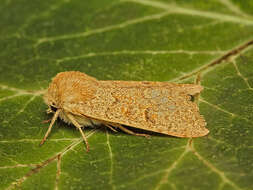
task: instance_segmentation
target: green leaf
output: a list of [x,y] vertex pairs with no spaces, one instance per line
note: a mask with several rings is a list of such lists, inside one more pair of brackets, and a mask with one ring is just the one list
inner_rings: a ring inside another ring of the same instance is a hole
[[[94,0],[90,1],[74,0],[17,0],[2,0],[0,4],[0,170],[0,189],[54,189],[63,190],[71,189],[138,190],[142,189],[155,190],[249,190],[253,189],[253,42],[253,1],[219,0],[193,1],[161,0]],[[129,135],[122,132],[115,133],[102,128],[84,129],[91,147],[89,154],[85,150],[85,146],[78,131],[73,127],[58,120],[44,146],[38,146],[49,125],[41,122],[53,116],[45,114],[47,107],[43,100],[42,96],[51,80],[60,71],[77,70],[103,80],[132,80],[169,81],[183,83],[200,83],[205,88],[197,100],[199,105],[201,114],[205,117],[210,134],[203,138],[185,139],[155,134],[149,139]]]

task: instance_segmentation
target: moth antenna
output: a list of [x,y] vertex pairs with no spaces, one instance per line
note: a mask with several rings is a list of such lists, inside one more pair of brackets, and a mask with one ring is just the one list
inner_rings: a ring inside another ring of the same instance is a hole
[[50,133],[54,123],[55,123],[56,120],[60,112],[60,109],[58,109],[55,113],[52,119],[49,127],[45,135],[40,144],[40,146],[45,142],[47,138]]
[[68,118],[70,119],[74,126],[78,128],[81,134],[83,139],[86,144],[86,149],[88,153],[89,151],[89,146],[88,141],[82,130],[80,125],[75,119],[72,115],[67,113]]

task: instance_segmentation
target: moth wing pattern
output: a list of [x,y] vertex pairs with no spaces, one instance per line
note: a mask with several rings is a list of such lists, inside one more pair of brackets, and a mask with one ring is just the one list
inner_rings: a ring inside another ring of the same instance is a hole
[[206,123],[204,119],[199,113],[198,106],[190,100],[190,96],[200,92],[203,88],[199,85],[191,84],[177,84],[166,82],[153,82],[117,81],[101,81],[93,79],[95,80],[78,80],[71,86],[76,88],[71,93],[71,99],[66,94],[65,102],[62,108],[66,111],[76,115],[88,117],[103,122],[108,122],[120,124],[132,127],[160,133],[180,137],[197,137],[206,135],[208,131],[205,127]]

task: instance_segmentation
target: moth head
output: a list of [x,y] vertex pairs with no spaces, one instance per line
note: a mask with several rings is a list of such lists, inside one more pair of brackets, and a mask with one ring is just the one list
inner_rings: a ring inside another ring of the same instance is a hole
[[93,97],[95,92],[94,87],[98,85],[96,79],[85,74],[80,72],[74,71],[71,71],[67,72],[63,72],[59,73],[55,76],[50,84],[48,89],[45,95],[44,94],[44,99],[45,103],[49,106],[49,109],[53,112],[54,112],[58,109],[62,109],[67,103],[85,101]]

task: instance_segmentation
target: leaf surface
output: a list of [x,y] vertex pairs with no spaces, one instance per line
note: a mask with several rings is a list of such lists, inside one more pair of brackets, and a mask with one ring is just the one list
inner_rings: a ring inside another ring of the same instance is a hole
[[[80,0],[36,0],[32,1],[22,0],[17,1],[3,0],[0,4],[0,164],[0,189],[54,189],[63,190],[72,189],[137,190],[141,189],[154,190],[218,190],[253,190],[253,49],[253,4],[249,1],[223,0],[204,1],[150,0],[95,0],[87,2]],[[191,140],[155,134],[149,139],[129,135],[122,132],[115,133],[101,128],[90,128],[84,129],[91,147],[90,152],[86,153],[84,144],[78,131],[73,127],[58,120],[45,144],[39,148],[39,144],[49,125],[41,122],[52,117],[45,112],[47,108],[43,101],[42,96],[51,80],[58,72],[77,70],[102,80],[168,81],[182,83],[199,83],[206,89],[196,98],[201,114],[205,117],[210,134],[208,136]]]

